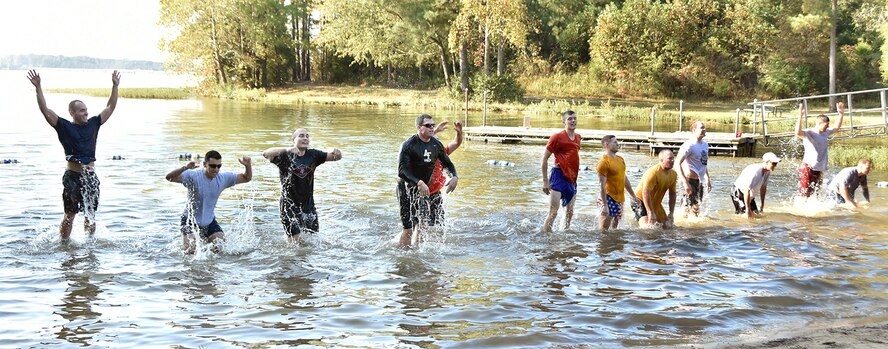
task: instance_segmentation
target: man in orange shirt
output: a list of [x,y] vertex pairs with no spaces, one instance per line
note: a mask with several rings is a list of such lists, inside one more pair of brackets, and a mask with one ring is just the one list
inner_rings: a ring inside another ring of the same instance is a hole
[[[577,117],[574,111],[568,110],[562,114],[564,130],[551,136],[549,140],[542,158],[541,169],[543,180],[543,192],[550,197],[550,209],[542,230],[544,232],[551,232],[553,223],[559,209],[559,200],[562,206],[567,206],[564,228],[568,230],[572,218],[576,191],[577,193],[577,177],[579,169],[579,150],[582,136],[575,132],[577,124]],[[554,154],[555,160],[550,174],[548,168],[548,159]]]
[[[443,172],[443,168],[440,161],[437,161],[434,168],[431,182],[429,186],[430,198],[430,209],[429,226],[435,226],[438,222],[444,218],[443,201],[440,191],[445,185],[447,179]],[[444,147],[446,154],[449,155],[461,146],[464,138],[463,133],[463,124],[458,121],[454,123],[455,138],[449,144]],[[447,129],[448,122],[445,121],[438,124],[435,129],[435,135]]]

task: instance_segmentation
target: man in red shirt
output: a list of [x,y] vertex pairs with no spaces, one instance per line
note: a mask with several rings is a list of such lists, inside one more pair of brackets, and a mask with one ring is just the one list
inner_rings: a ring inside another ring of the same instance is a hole
[[[578,118],[573,110],[567,110],[562,115],[564,130],[551,136],[549,140],[542,158],[541,169],[543,180],[543,192],[550,197],[550,209],[542,230],[544,232],[551,232],[553,223],[559,209],[559,200],[562,206],[567,206],[564,228],[568,230],[572,218],[576,191],[577,193],[577,177],[579,170],[579,150],[582,136],[575,133]],[[553,168],[548,172],[548,163],[549,157],[554,154],[555,159]]]
[[[433,171],[431,182],[429,186],[430,198],[430,214],[429,225],[434,226],[444,218],[443,201],[440,191],[445,185],[447,179],[443,172],[443,168],[440,161],[436,161],[435,167]],[[463,133],[463,124],[458,121],[454,123],[455,138],[449,144],[444,147],[446,154],[449,155],[461,146],[464,138]],[[447,129],[448,122],[445,121],[438,124],[435,129],[436,135]]]

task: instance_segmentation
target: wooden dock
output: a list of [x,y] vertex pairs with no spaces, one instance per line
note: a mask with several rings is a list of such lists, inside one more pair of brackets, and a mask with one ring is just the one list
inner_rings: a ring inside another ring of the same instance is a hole
[[[662,132],[624,131],[578,129],[576,130],[584,139],[583,144],[587,146],[601,147],[600,139],[606,135],[615,135],[625,149],[634,149],[655,154],[662,149],[671,149],[675,151],[687,140],[691,137],[691,132]],[[477,127],[464,127],[465,138],[472,141],[509,143],[546,144],[552,134],[559,132],[564,129],[548,128],[481,126]],[[756,144],[763,136],[756,134],[742,134],[738,136],[732,133],[725,133],[707,132],[704,139],[708,142],[711,155],[722,155],[754,157]]]

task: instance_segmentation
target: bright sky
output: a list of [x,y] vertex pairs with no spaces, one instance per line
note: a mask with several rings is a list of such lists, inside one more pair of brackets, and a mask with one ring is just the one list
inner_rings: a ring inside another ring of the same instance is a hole
[[36,54],[95,57],[100,58],[163,61],[165,57],[158,44],[164,32],[156,25],[159,18],[160,0],[4,0],[0,11],[0,56],[15,54]]

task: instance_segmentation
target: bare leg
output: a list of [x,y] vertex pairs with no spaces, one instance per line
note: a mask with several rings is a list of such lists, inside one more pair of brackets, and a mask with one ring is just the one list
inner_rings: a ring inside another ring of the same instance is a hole
[[[566,230],[570,228],[571,223],[574,212],[574,203],[576,199],[576,195],[574,195],[574,196],[569,203],[566,209],[564,229]],[[560,197],[559,200],[560,202]]]
[[189,234],[183,235],[183,247],[186,254],[193,254],[195,251],[195,249],[194,234],[190,233]]
[[73,221],[76,215],[76,213],[65,212],[62,221],[61,221],[59,230],[60,232],[60,236],[62,240],[68,240],[71,234]]
[[89,218],[85,217],[84,220],[84,230],[87,234],[92,235],[96,234],[95,233],[96,225],[95,221]]
[[402,247],[406,247],[411,245],[413,235],[413,231],[412,228],[405,228],[407,229],[403,229],[399,239],[399,245]]
[[295,244],[300,245],[304,242],[304,238],[303,240],[302,235],[301,233],[299,234],[291,235],[288,237],[288,241]]
[[542,229],[542,232],[547,233],[551,232],[553,224],[560,206],[561,194],[560,192],[551,189],[549,196],[550,200],[550,209],[547,216]]
[[224,242],[224,232],[219,231],[211,235],[207,238],[208,243],[214,244],[212,248],[213,252],[217,253],[219,252],[219,248],[216,242],[218,239],[219,243]]

